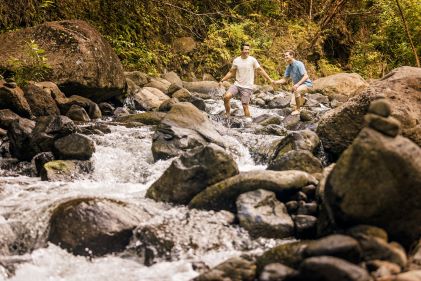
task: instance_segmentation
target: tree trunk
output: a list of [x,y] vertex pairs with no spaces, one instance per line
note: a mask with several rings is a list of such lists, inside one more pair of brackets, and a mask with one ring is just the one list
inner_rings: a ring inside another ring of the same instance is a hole
[[406,35],[407,36],[413,52],[415,57],[417,67],[420,67],[420,61],[418,56],[417,51],[415,47],[411,38],[409,30],[407,24],[406,19],[404,15],[400,5],[399,0],[396,0],[396,2],[404,28]]

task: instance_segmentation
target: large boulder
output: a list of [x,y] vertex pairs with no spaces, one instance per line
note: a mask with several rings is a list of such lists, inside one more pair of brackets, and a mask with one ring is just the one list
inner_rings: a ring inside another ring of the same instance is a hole
[[369,85],[359,74],[355,73],[340,73],[332,75],[326,77],[320,78],[314,81],[312,91],[316,92],[320,92],[329,97],[330,101],[331,100],[340,96],[345,100],[357,93],[366,89]]
[[351,145],[341,156],[327,179],[325,190],[325,199],[331,215],[339,225],[366,224],[378,226],[387,230],[392,239],[399,241],[407,246],[421,235],[421,227],[419,223],[421,216],[421,208],[418,202],[421,200],[421,148],[406,138],[399,136],[392,138],[370,128],[364,128]]
[[223,210],[236,211],[235,201],[240,194],[259,189],[264,189],[275,192],[280,198],[286,194],[295,192],[300,190],[301,188],[310,184],[316,184],[317,180],[306,172],[298,171],[272,171],[264,170],[260,171],[256,171],[244,172],[217,183],[207,188],[192,199],[188,207],[209,210]]
[[125,203],[112,200],[89,198],[77,198],[62,203],[56,207],[50,220],[50,228],[48,236],[49,241],[62,247],[75,254],[88,256],[93,255],[101,255],[118,251],[124,250],[128,244],[133,233],[133,229],[142,221],[151,218],[146,212],[132,208]]
[[184,151],[186,151],[198,146],[205,145],[211,142],[223,147],[227,146],[222,136],[220,135],[206,115],[190,103],[177,103],[171,107],[171,109],[166,115],[157,128],[153,137],[152,152],[155,160],[166,159],[179,155]]
[[44,77],[56,83],[64,93],[69,96],[75,94],[87,97],[97,102],[106,100],[114,96],[121,95],[124,91],[126,84],[122,66],[120,61],[108,42],[104,39],[96,29],[83,20],[63,20],[65,21],[49,22],[32,27],[0,34],[0,68],[11,69],[10,60],[14,57],[23,63],[27,55],[27,42],[32,40],[44,51],[47,62],[51,69],[50,77]]
[[188,204],[192,198],[207,187],[215,183],[235,175],[239,173],[237,165],[234,159],[218,146],[212,143],[206,146],[197,148],[185,153],[179,158],[173,161],[171,165],[158,180],[151,185],[147,192],[146,196],[156,200],[180,204]]
[[24,118],[20,118],[12,123],[9,128],[7,132],[8,136],[10,142],[9,147],[11,155],[20,160],[29,161],[31,160],[33,156],[40,152],[32,146],[31,135],[33,130],[35,126],[35,122],[31,120]]
[[390,102],[392,109],[392,116],[397,119],[402,123],[402,134],[421,146],[421,103],[420,99],[421,91],[419,86],[421,83],[421,69],[413,67],[404,66],[394,70],[379,80],[370,85],[366,90],[350,99],[347,102],[323,115],[318,126],[317,132],[323,144],[325,150],[335,159],[350,145],[364,125],[364,116],[367,112],[371,101],[383,96]]
[[[4,81],[0,80],[0,109],[9,109],[21,116],[28,118],[32,117],[31,109],[27,101],[21,88],[17,87],[13,88],[7,85],[6,86]],[[1,58],[1,53],[0,56]],[[0,64],[1,66],[1,61]]]

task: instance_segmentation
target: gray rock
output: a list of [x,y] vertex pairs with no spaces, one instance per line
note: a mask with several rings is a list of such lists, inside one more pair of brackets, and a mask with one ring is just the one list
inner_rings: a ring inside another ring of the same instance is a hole
[[68,181],[66,182],[73,181],[79,179],[85,175],[89,174],[93,170],[93,166],[91,161],[69,160],[54,160],[44,164],[40,171],[41,180],[46,181]]
[[88,137],[77,133],[73,134],[57,139],[54,143],[54,151],[53,151],[57,158],[62,159],[71,159],[86,160],[90,159],[92,155],[95,151],[95,143]]
[[239,173],[237,165],[234,159],[221,148],[213,143],[206,146],[197,148],[185,153],[179,158],[173,161],[170,166],[163,174],[160,178],[151,185],[146,194],[147,197],[160,201],[169,202],[179,204],[188,204],[192,198],[207,187],[215,183],[235,175]]
[[248,230],[251,235],[255,237],[282,238],[293,236],[294,224],[286,209],[285,205],[276,199],[276,196],[274,192],[259,189],[257,190],[241,194],[236,200],[237,214],[241,226]]
[[310,242],[308,246],[304,251],[304,255],[308,257],[319,256],[331,256],[343,259],[356,264],[361,260],[361,256],[362,252],[360,247],[358,241],[353,238],[349,236],[337,234],[333,234],[317,240]]
[[315,236],[317,220],[317,218],[313,216],[307,215],[294,215],[296,216],[292,216],[294,222],[296,234],[297,237],[304,238],[310,238]]
[[215,184],[207,188],[192,199],[188,207],[211,210],[224,210],[235,211],[235,201],[238,196],[243,193],[263,188],[274,192],[281,195],[286,192],[289,193],[297,191],[302,187],[309,184],[317,182],[316,179],[307,173],[299,171],[272,171],[265,170],[261,171],[256,171],[244,172]]
[[85,110],[85,109],[75,104],[70,107],[70,108],[65,115],[74,121],[89,122],[90,120],[89,116]]
[[259,279],[261,281],[281,281],[286,280],[289,278],[294,277],[298,275],[298,271],[295,270],[289,267],[279,263],[273,263],[265,266],[260,274]]
[[139,209],[130,208],[126,203],[112,200],[87,198],[77,198],[62,203],[54,209],[50,222],[50,229],[47,240],[77,255],[89,256],[93,255],[97,256],[124,250],[133,234],[132,230],[143,220],[150,219],[150,215]]
[[421,194],[416,187],[421,186],[421,148],[406,138],[399,136],[391,138],[369,128],[364,128],[348,149],[343,153],[330,174],[326,183],[325,192],[325,197],[331,211],[331,217],[335,219],[337,224],[367,224],[381,227],[385,229],[393,240],[400,242],[404,245],[408,245],[417,240],[421,232],[419,222],[421,218],[421,209],[418,203]]
[[400,132],[401,126],[400,122],[396,119],[392,117],[384,117],[369,113],[364,116],[364,118],[368,126],[369,127],[388,136],[393,137],[397,136]]
[[346,281],[371,281],[371,278],[367,271],[353,264],[341,259],[333,257],[325,256],[321,256],[319,257],[312,257],[304,260],[299,269],[300,271],[300,277],[304,278],[304,280],[313,281],[339,281],[337,280]]
[[270,170],[282,171],[287,170],[299,170],[304,171],[310,173],[318,173],[322,172],[323,168],[321,161],[317,158],[310,152],[305,150],[293,150],[281,155],[279,153],[277,158],[271,159],[268,165],[267,169]]
[[391,115],[391,111],[392,111],[390,103],[387,101],[388,100],[383,98],[381,99],[375,100],[370,103],[368,110],[369,113],[371,113],[384,117],[388,117]]
[[237,257],[233,257],[235,258],[231,258],[212,269],[210,271],[200,275],[191,281],[213,281],[218,280],[247,281],[253,281],[256,273],[256,266],[251,262],[244,259]]

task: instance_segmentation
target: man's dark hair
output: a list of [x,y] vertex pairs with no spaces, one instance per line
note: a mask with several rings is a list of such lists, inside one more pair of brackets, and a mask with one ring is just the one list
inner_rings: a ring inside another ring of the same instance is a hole
[[245,46],[251,47],[250,46],[250,44],[245,42],[244,41],[241,45],[241,52],[243,50]]
[[295,56],[295,52],[292,50],[288,50],[284,53],[288,53],[288,54],[293,56],[294,58]]

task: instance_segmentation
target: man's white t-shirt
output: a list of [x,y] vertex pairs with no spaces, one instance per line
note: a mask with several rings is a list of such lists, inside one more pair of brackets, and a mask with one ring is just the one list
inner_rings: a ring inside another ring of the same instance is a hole
[[239,87],[251,89],[253,89],[254,81],[254,75],[255,69],[259,68],[260,66],[258,62],[254,57],[250,56],[249,56],[245,59],[244,60],[241,56],[234,59],[232,67],[234,69],[236,69],[236,80],[234,84],[235,85]]

